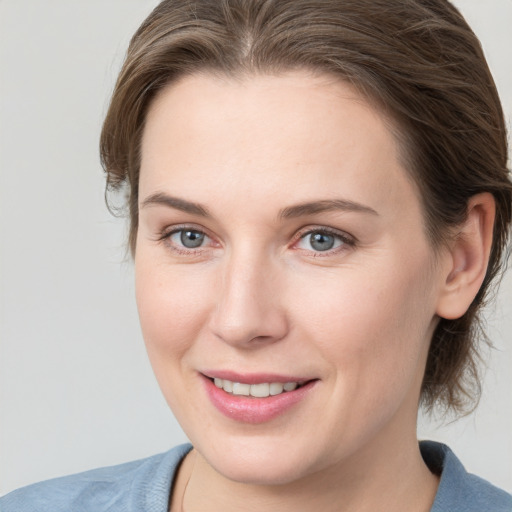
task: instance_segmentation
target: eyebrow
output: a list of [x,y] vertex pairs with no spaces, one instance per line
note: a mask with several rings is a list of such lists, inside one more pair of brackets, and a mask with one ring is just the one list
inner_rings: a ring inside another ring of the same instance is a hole
[[211,217],[211,216],[207,209],[202,205],[179,198],[170,196],[162,192],[158,192],[147,197],[141,204],[141,209],[152,206],[162,205],[188,213],[204,217]]
[[[321,200],[303,203],[287,207],[281,210],[278,217],[284,219],[288,219],[335,210],[349,212],[360,212],[378,216],[378,214],[374,209],[356,202],[342,199],[334,199],[330,200]],[[161,205],[165,206],[198,216],[210,218],[212,217],[207,208],[198,203],[191,202],[186,200],[168,195],[162,192],[157,192],[147,197],[141,204],[141,209],[150,206]]]
[[360,212],[378,216],[379,214],[372,208],[352,201],[341,199],[334,199],[330,200],[322,200],[304,203],[284,208],[279,215],[280,218],[288,219],[307,215],[311,215],[328,211],[339,210],[347,212]]

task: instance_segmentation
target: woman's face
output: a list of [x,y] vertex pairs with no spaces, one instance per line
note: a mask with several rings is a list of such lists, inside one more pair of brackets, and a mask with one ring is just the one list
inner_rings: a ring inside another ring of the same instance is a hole
[[424,233],[421,206],[415,189],[398,159],[396,143],[383,117],[348,85],[327,76],[314,76],[304,71],[275,76],[253,76],[239,80],[203,75],[189,76],[163,90],[150,108],[143,137],[140,188],[140,218],[135,259],[137,298],[142,329],[152,365],[165,397],[198,452],[215,470],[234,480],[257,483],[284,483],[350,461],[390,456],[399,444],[414,438],[418,399],[429,342],[436,323],[436,309],[443,278]]

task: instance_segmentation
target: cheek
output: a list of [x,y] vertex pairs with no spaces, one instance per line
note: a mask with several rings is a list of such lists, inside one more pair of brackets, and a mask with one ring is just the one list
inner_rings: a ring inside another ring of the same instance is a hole
[[190,387],[190,372],[187,358],[194,341],[200,336],[200,331],[203,327],[207,313],[204,277],[195,276],[189,272],[180,271],[166,264],[159,263],[142,249],[137,253],[135,262],[136,298],[141,328],[149,359],[160,388],[168,404],[182,425],[187,425],[187,418],[194,417],[194,401],[183,401],[182,397],[190,395],[193,391]]
[[136,298],[142,332],[151,361],[156,371],[159,363],[179,362],[203,327],[208,313],[205,276],[163,264],[151,263],[151,259],[142,253],[138,255],[135,263],[136,291]]
[[[363,394],[370,400],[377,395],[381,398],[385,391],[409,385],[422,368],[421,363],[430,339],[435,308],[432,301],[427,277],[420,266],[404,269],[397,265],[395,273],[389,271],[389,265],[386,273],[372,272],[368,266],[365,273],[347,272],[347,278],[336,280],[334,275],[319,288],[324,290],[321,296],[309,293],[301,302],[295,317],[301,318],[305,337],[316,340],[316,345],[324,360],[330,361],[341,385],[351,388],[353,393]],[[374,392],[377,388],[382,390],[382,394]]]

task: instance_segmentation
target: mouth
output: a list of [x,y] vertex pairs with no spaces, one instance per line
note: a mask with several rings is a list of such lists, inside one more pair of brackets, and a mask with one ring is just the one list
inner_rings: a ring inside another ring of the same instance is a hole
[[267,422],[283,414],[288,410],[296,407],[303,402],[316,386],[320,379],[309,379],[287,376],[280,376],[272,374],[237,374],[233,372],[219,372],[201,373],[205,387],[206,392],[215,408],[230,419],[239,422],[256,424]]
[[265,382],[252,384],[233,381],[232,380],[217,378],[211,379],[215,386],[234,396],[241,396],[257,398],[265,398],[271,396],[276,396],[284,393],[293,391],[299,388],[305,384],[305,382],[289,381],[284,383],[282,382]]

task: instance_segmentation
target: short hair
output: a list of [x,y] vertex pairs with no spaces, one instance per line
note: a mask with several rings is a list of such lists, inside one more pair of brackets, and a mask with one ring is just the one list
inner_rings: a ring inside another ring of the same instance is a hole
[[199,72],[209,72],[232,76],[262,73],[277,74],[296,69],[305,69],[337,76],[351,84],[393,121],[403,163],[419,190],[423,209],[426,235],[435,249],[447,241],[449,230],[465,220],[469,200],[476,193],[490,192],[495,198],[496,214],[490,259],[484,282],[466,313],[459,319],[449,320],[441,318],[431,341],[421,392],[421,403],[428,411],[438,404],[461,414],[476,406],[480,393],[478,366],[481,342],[487,340],[478,315],[494,279],[503,270],[511,219],[512,187],[507,166],[507,137],[503,112],[495,85],[478,40],[458,10],[446,0],[163,0],[153,11],[133,36],[106,115],[100,141],[102,164],[107,174],[107,192],[126,186],[130,221],[129,245],[134,255],[138,222],[138,192],[141,140],[148,108],[157,93],[178,78]]

